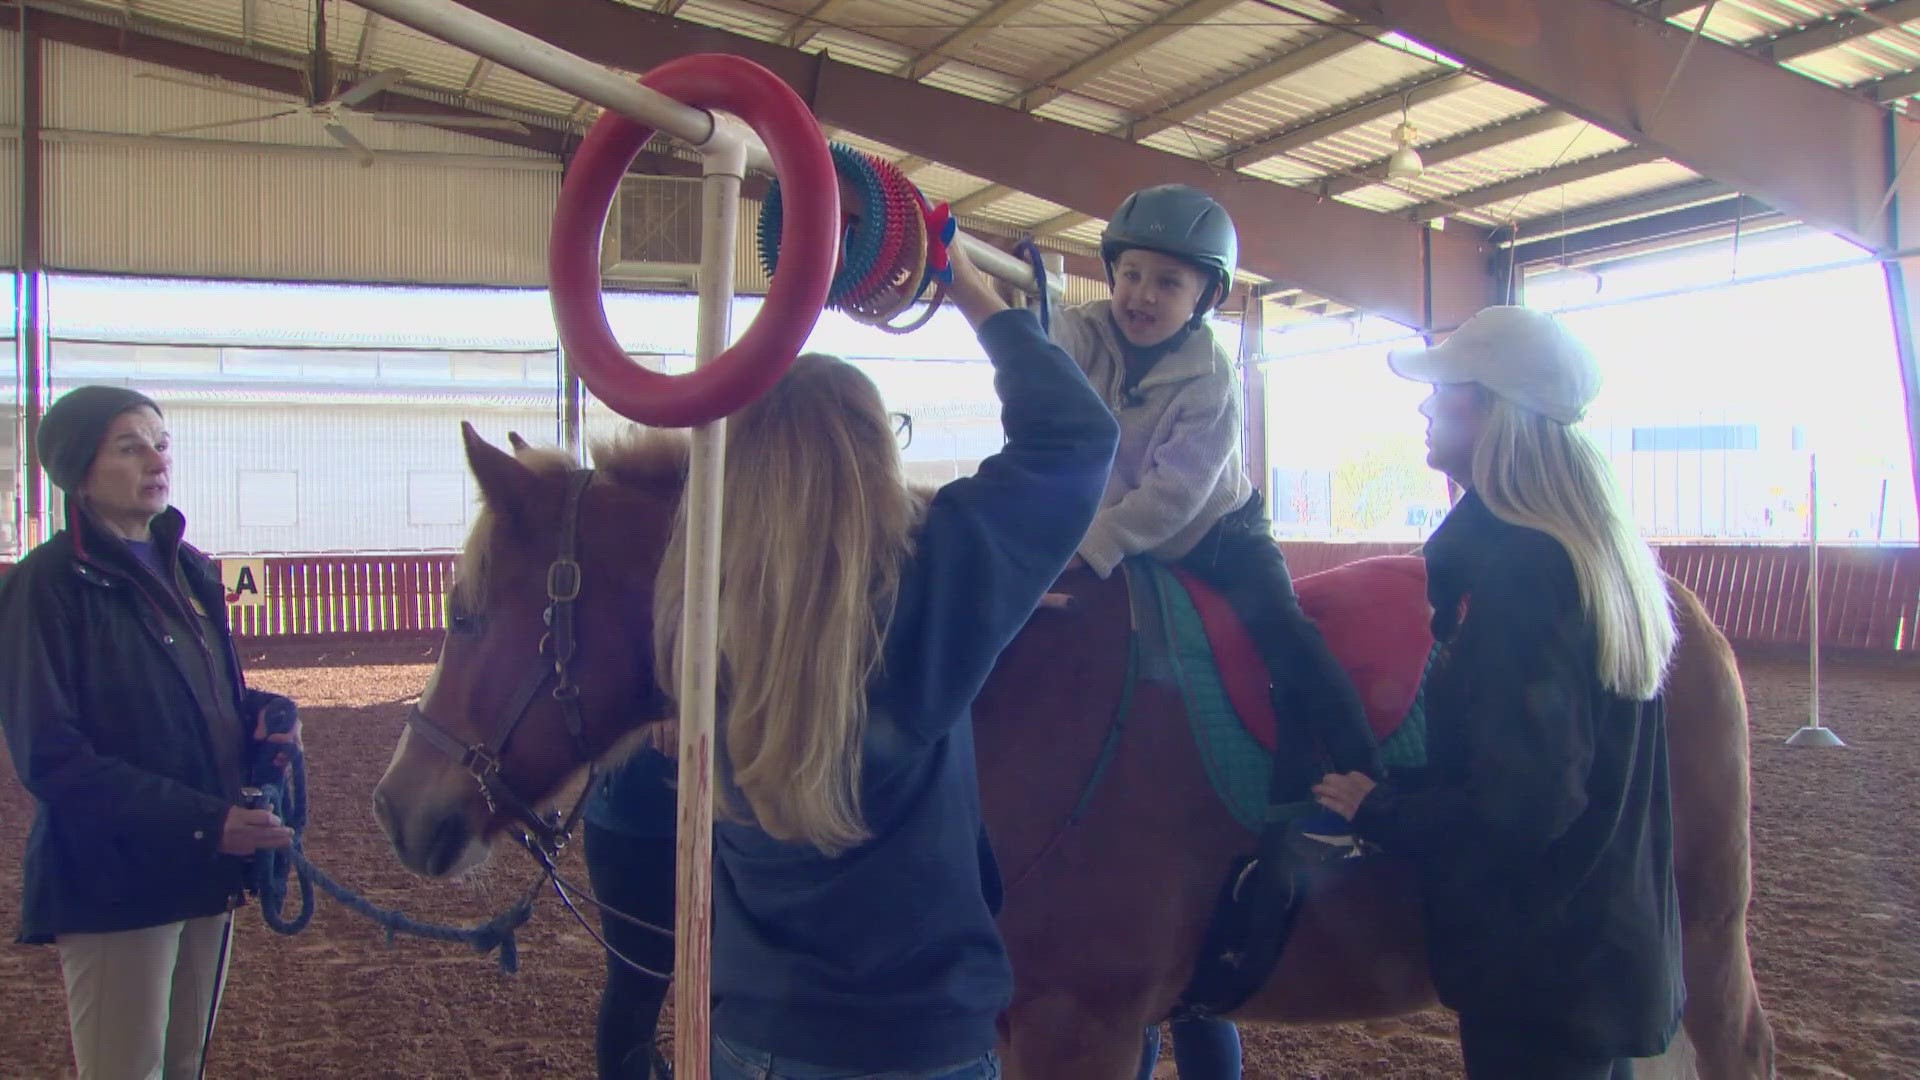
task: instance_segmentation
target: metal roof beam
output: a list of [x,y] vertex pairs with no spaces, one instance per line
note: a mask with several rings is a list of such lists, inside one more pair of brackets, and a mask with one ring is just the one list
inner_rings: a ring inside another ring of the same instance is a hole
[[1512,248],[1512,259],[1518,267],[1563,263],[1574,265],[1590,260],[1598,254],[1736,224],[1742,227],[1779,222],[1782,216],[1755,200],[1740,197],[1683,208],[1559,237],[1530,240]]
[[1510,180],[1451,194],[1416,206],[1408,214],[1416,221],[1426,222],[1465,210],[1473,210],[1635,166],[1659,160],[1662,156],[1658,150],[1646,147],[1628,146],[1568,163],[1550,167]]
[[984,208],[1006,197],[1017,193],[1003,184],[990,184],[949,203],[951,212],[956,215],[968,214]]
[[[1058,74],[1002,99],[1000,103],[1027,112],[1034,112],[1141,53],[1237,4],[1243,0],[1192,0],[1151,23],[1126,35],[1109,47],[1071,65]],[[999,184],[990,184],[952,203],[955,215],[978,210],[1015,193],[1012,188]],[[904,173],[931,164],[924,159],[911,156],[900,165]],[[1117,128],[1112,134],[1128,133],[1133,124]]]
[[1273,132],[1243,143],[1212,159],[1215,164],[1237,170],[1285,153],[1347,130],[1399,112],[1404,108],[1479,85],[1479,80],[1472,75],[1450,71],[1442,74],[1424,76],[1367,99],[1344,105],[1305,123]]
[[[1784,62],[1843,44],[1854,39],[1920,19],[1920,0],[1882,0],[1865,8],[1855,8],[1737,47],[1776,62]],[[1659,0],[1639,5],[1635,10],[1639,14],[1660,21],[1676,20],[1689,25],[1694,21],[1693,14],[1705,6],[1705,0]]]
[[1891,104],[1920,93],[1920,71],[1913,71],[1890,76],[1870,82],[1854,89],[1863,90],[1870,94],[1876,102],[1883,104]]
[[[244,56],[235,51],[231,41],[196,43],[187,31],[162,37],[146,32],[144,20],[112,16],[103,21],[29,7],[26,13],[27,25],[48,40],[179,70],[212,76],[230,84],[302,98],[304,91],[303,56],[255,44]],[[564,160],[577,137],[566,131],[529,125],[528,132],[453,129],[459,134],[543,153]],[[405,111],[465,118],[489,115],[426,96],[415,96],[404,87],[384,91],[382,100],[404,105]],[[649,150],[636,157],[635,174],[699,177],[700,163]],[[749,177],[742,193],[750,197],[764,197],[766,183],[761,177]],[[97,139],[153,141],[151,136],[81,133]],[[0,12],[10,25],[17,25],[18,5],[0,1]],[[210,139],[169,140],[184,145],[221,145]],[[262,143],[261,150],[275,153],[288,147]],[[501,167],[511,168],[523,159],[501,158]],[[322,154],[339,152],[317,147]]]
[[1887,200],[1891,167],[1920,143],[1920,125],[1856,94],[1827,86],[1712,40],[1694,40],[1611,0],[1502,0],[1500,17],[1473,16],[1469,5],[1438,4],[1425,0],[1328,0],[1344,13],[1394,30],[1713,179],[1728,183],[1789,215],[1876,251],[1896,250],[1905,238],[1920,238],[1920,170],[1908,170],[1893,181],[1894,200]]
[[1076,211],[1068,211],[1040,223],[1033,228],[1033,235],[1037,238],[1056,235],[1071,229],[1085,222],[1098,219],[1090,215]]
[[1087,83],[1178,34],[1190,29],[1239,4],[1242,0],[1189,0],[1155,21],[1125,35],[1110,46],[1073,64],[1017,96],[1017,105],[1024,111],[1034,111]]
[[1733,198],[1738,193],[1729,186],[1710,180],[1695,180],[1646,194],[1568,212],[1534,222],[1531,229],[1523,224],[1519,229],[1521,244],[1577,234],[1595,229]]
[[800,48],[820,32],[829,26],[830,22],[853,4],[855,0],[820,0],[803,15],[799,17],[782,38],[782,44],[792,48]]
[[494,69],[495,65],[491,60],[480,58],[476,62],[464,82],[460,97],[469,98],[475,95],[481,86]]
[[1111,133],[1140,141],[1209,112],[1231,100],[1274,83],[1309,67],[1335,59],[1377,40],[1385,31],[1358,26],[1338,29],[1322,35],[1311,42],[1262,62]]
[[1849,11],[1801,28],[1784,32],[1766,41],[1755,44],[1748,50],[1778,62],[1785,62],[1843,44],[1849,41],[1920,18],[1920,0],[1893,0],[1864,10]]
[[728,52],[753,60],[781,77],[806,98],[821,121],[1082,213],[1105,216],[1135,189],[1157,183],[1186,182],[1208,189],[1234,216],[1241,231],[1242,263],[1250,273],[1299,283],[1322,295],[1415,325],[1449,329],[1497,298],[1485,235],[1472,230],[1434,233],[1401,217],[1370,212],[1265,181],[1222,174],[1206,164],[842,62],[616,4],[554,6],[549,0],[465,0],[466,6],[524,30],[594,62],[625,70],[643,70],[687,53]]
[[1039,4],[1043,0],[1001,0],[991,8],[943,37],[924,53],[894,71],[895,75],[917,82],[1010,20]]

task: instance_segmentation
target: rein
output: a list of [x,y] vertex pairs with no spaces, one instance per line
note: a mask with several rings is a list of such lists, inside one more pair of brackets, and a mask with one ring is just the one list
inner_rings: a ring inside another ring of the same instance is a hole
[[[1075,806],[1055,829],[1037,853],[1004,887],[1004,892],[1009,893],[1022,884],[1051,856],[1055,849],[1084,818],[1108,771],[1115,758],[1133,708],[1134,695],[1139,678],[1141,659],[1140,636],[1142,632],[1137,614],[1130,614],[1127,663],[1123,679],[1121,696],[1101,747]],[[1131,592],[1134,583],[1131,571],[1123,562],[1122,569]]]
[[[250,888],[258,897],[264,922],[276,933],[291,936],[306,928],[314,914],[314,888],[317,883],[327,894],[385,929],[389,945],[398,934],[469,945],[483,955],[498,949],[501,971],[512,975],[519,968],[515,931],[530,919],[538,881],[512,907],[484,923],[462,928],[420,921],[392,909],[381,908],[333,879],[309,860],[302,848],[307,821],[307,781],[304,755],[297,746],[264,742],[257,750],[252,776],[261,783],[245,792],[250,806],[271,809],[294,833],[292,844],[287,849],[258,851],[251,859]],[[291,702],[283,698],[284,708],[263,710],[270,734],[291,732],[296,712]],[[292,919],[284,916],[290,871],[300,888],[300,909]],[[273,761],[280,753],[290,758],[284,773]]]

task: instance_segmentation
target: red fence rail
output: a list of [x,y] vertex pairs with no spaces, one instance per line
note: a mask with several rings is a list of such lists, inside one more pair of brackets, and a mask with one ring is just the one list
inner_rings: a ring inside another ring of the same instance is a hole
[[[1805,645],[1808,640],[1808,559],[1805,547],[1697,544],[1656,546],[1663,568],[1699,595],[1713,620],[1734,643],[1744,645]],[[1920,547],[1822,547],[1819,557],[1820,589],[1820,640],[1823,646],[1881,652],[1920,653]],[[1289,565],[1295,575],[1309,574],[1363,558],[1416,551],[1414,544],[1284,543]]]
[[[453,577],[454,555],[435,553],[404,555],[324,555],[265,557],[264,605],[233,609],[236,634],[245,639],[293,638],[436,641],[445,629],[444,597]],[[1736,645],[1804,645],[1808,639],[1807,560],[1805,548],[1700,544],[1657,547],[1664,566],[1700,596],[1714,620]],[[1920,653],[1920,548],[1830,547],[1820,551],[1820,641],[1827,646],[1879,652]],[[1365,557],[1415,552],[1413,543],[1284,543],[1292,573],[1306,575]],[[0,578],[9,566],[0,562]]]
[[388,640],[438,639],[445,628],[444,597],[452,580],[455,557],[449,554],[297,556],[265,559],[264,605],[233,607],[235,635],[247,639],[299,637],[331,639]]

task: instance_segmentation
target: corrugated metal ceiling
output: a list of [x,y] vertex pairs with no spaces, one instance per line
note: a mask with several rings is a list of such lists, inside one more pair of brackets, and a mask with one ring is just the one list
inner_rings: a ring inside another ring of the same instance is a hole
[[[1386,213],[1449,200],[1471,206],[1449,216],[1463,225],[1526,227],[1563,212],[1699,179],[1685,168],[1665,162],[1640,163],[1563,184],[1552,170],[1624,148],[1625,141],[1585,125],[1541,122],[1545,105],[1532,97],[1462,74],[1454,63],[1397,36],[1355,27],[1334,8],[1310,0],[687,0],[675,17],[763,40],[829,52],[836,60],[894,74],[914,68],[930,86],[1014,107],[1031,106],[1038,91],[1038,116],[1105,133],[1139,136],[1149,148],[1229,166],[1271,182],[1323,190],[1350,204]],[[595,114],[570,97],[340,0],[325,1],[331,51],[344,68],[406,68],[411,86],[450,102],[578,130]],[[134,16],[141,27],[295,57],[312,47],[312,0],[53,0],[52,6],[112,22]],[[1785,62],[1810,77],[1851,86],[1920,68],[1919,22],[1879,28]],[[1704,30],[1712,38],[1751,49],[1829,19],[1859,13],[1854,0],[1720,0]],[[1017,233],[1062,217],[1063,207],[1009,191],[976,207],[977,224]],[[1394,151],[1402,113],[1437,161],[1417,178],[1379,182],[1379,165]],[[932,199],[953,201],[990,188],[990,180],[915,159],[912,175]],[[1090,251],[1103,222],[1094,218],[1054,232],[1049,241]],[[1536,176],[1547,186],[1489,203],[1480,190]],[[1666,1],[1660,9],[1689,30],[1701,10]],[[898,160],[903,153],[838,131],[841,140]],[[1510,140],[1477,137],[1518,119],[1530,121]],[[1478,150],[1448,155],[1445,143],[1470,134]],[[651,11],[656,0],[616,0]],[[1302,49],[1317,62],[1288,63]],[[1180,104],[1213,91],[1198,107]]]

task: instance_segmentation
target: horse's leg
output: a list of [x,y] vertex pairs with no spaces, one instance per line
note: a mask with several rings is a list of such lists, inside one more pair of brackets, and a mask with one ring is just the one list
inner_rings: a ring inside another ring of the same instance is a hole
[[1672,588],[1680,637],[1667,690],[1676,874],[1680,902],[1687,1001],[1684,1020],[1701,1080],[1766,1080],[1774,1075],[1774,1038],[1759,999],[1748,950],[1746,915],[1751,893],[1749,734],[1744,694],[1732,650],[1690,591]]
[[1139,1067],[1146,1024],[1137,1020],[1116,1018],[1110,1010],[1092,1008],[1067,993],[1055,993],[1016,1003],[1003,1020],[1004,1039],[1001,1049],[1005,1076],[1010,1080],[1053,1080],[1058,1077],[1079,1080],[1134,1080]]

